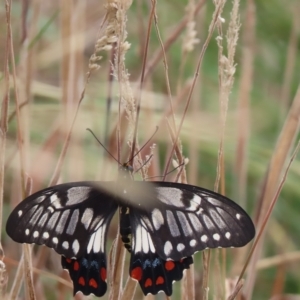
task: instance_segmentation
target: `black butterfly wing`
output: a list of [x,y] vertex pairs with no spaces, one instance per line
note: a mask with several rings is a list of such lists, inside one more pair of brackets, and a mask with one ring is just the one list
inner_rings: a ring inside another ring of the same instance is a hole
[[152,239],[155,248],[159,256],[163,259],[171,259],[177,261],[184,257],[190,256],[196,252],[207,248],[228,247],[241,247],[248,243],[255,236],[255,229],[252,221],[248,215],[241,207],[231,200],[221,195],[199,187],[183,184],[164,182],[158,182],[153,184],[155,191],[155,197],[147,200],[152,202],[154,208],[150,210],[139,210],[140,217],[145,225],[145,229],[149,234]]
[[33,194],[21,202],[13,211],[9,217],[6,226],[6,230],[9,236],[15,241],[19,243],[28,243],[43,244],[54,249],[58,253],[68,258],[79,258],[86,253],[86,249],[91,248],[91,235],[100,229],[102,235],[101,239],[105,240],[108,225],[118,206],[114,199],[112,191],[115,185],[113,182],[107,182],[105,189],[97,186],[95,182],[74,182],[72,183],[62,184],[45,189]]
[[107,288],[106,277],[107,272],[106,269],[107,264],[106,260],[105,249],[105,244],[106,236],[105,238],[106,228],[100,227],[97,231],[93,233],[89,240],[88,247],[84,255],[77,259],[72,259],[61,256],[61,263],[63,268],[68,270],[74,286],[74,295],[80,291],[85,295],[90,295],[91,293],[98,297],[103,296],[106,292]]
[[130,210],[130,223],[132,230],[132,247],[130,265],[129,273],[132,278],[138,281],[144,294],[144,295],[151,294],[156,294],[160,291],[164,291],[166,295],[170,296],[172,293],[172,285],[174,281],[182,280],[183,271],[189,268],[189,265],[193,263],[192,257],[187,257],[178,261],[168,260],[162,259],[157,253],[153,243],[152,238],[143,222],[140,218],[139,212],[132,208]]

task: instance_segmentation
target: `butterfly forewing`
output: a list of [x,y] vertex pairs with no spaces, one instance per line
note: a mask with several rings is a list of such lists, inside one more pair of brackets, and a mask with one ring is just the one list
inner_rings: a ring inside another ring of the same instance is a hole
[[207,248],[228,247],[240,247],[245,245],[254,237],[255,231],[252,221],[245,211],[239,206],[229,199],[214,192],[197,187],[189,185],[165,182],[160,182],[155,184],[156,196],[153,200],[156,204],[154,209],[140,212],[140,217],[143,221],[145,225],[145,229],[150,233],[156,250],[161,258],[177,260],[190,255]]
[[[9,217],[7,222],[6,229],[9,236],[18,243],[28,243],[43,244],[54,249],[59,253],[69,258],[75,258],[80,257],[87,249],[90,236],[99,228],[107,228],[108,225],[118,206],[111,193],[106,190],[96,188],[94,182],[78,182],[59,185],[42,190],[28,197],[17,206]],[[115,183],[108,182],[107,186],[115,187]],[[106,236],[105,232],[102,238]]]

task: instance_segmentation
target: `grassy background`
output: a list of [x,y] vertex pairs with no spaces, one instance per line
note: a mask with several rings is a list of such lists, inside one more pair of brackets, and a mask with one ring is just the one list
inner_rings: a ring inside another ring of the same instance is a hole
[[[1,274],[9,281],[1,281],[2,293],[8,295],[15,277],[17,265],[22,251],[21,247],[12,242],[5,233],[5,223],[10,211],[23,198],[21,172],[32,178],[32,191],[46,187],[53,175],[69,124],[82,91],[86,87],[84,99],[80,107],[60,176],[59,181],[64,182],[76,180],[106,180],[115,178],[117,166],[105,153],[85,129],[90,127],[116,157],[116,126],[118,119],[119,86],[116,81],[109,83],[111,52],[102,52],[101,69],[92,73],[88,86],[85,81],[89,61],[98,35],[103,35],[105,25],[100,29],[106,13],[102,2],[90,0],[85,3],[68,0],[63,3],[36,1],[28,2],[28,11],[24,10],[24,2],[13,1],[11,16],[11,25],[14,56],[16,63],[16,90],[13,83],[12,59],[9,59],[11,81],[8,129],[6,139],[1,139],[4,171],[2,231],[2,245],[5,256],[6,271]],[[279,179],[285,167],[280,165],[280,158],[276,156],[273,166],[270,162],[277,152],[278,138],[282,138],[282,153],[286,142],[292,145],[298,134],[298,126],[287,133],[283,128],[291,108],[294,112],[293,118],[298,124],[299,110],[292,108],[299,83],[299,34],[300,26],[297,13],[300,7],[297,1],[249,1],[241,1],[240,12],[242,25],[235,58],[237,64],[235,78],[228,106],[224,145],[224,159],[221,191],[244,207],[255,220],[265,217],[265,211],[260,209],[264,204],[269,205],[265,191],[269,189],[272,196],[279,185],[277,180],[271,190],[264,182],[275,172],[274,165],[279,166]],[[297,158],[293,164],[262,238],[263,245],[256,267],[247,273],[244,292],[247,299],[269,299],[281,294],[300,294],[299,276],[300,258],[299,220],[300,202],[299,176],[300,164]],[[190,107],[184,121],[180,136],[183,146],[183,155],[189,158],[187,169],[187,179],[189,183],[213,189],[217,174],[218,152],[222,129],[219,99],[220,93],[218,72],[220,68],[215,31],[206,51],[191,101]],[[187,1],[171,0],[157,2],[158,27],[164,44],[173,36],[174,40],[166,52],[171,91],[175,102],[175,116],[178,125],[183,113],[191,80],[194,75],[199,54],[206,37],[214,9],[213,1],[205,1],[195,18],[197,35],[201,42],[185,58],[182,52],[182,42],[185,31],[174,35],[174,31],[184,17]],[[158,132],[151,141],[156,144],[149,175],[161,175],[170,153],[171,141],[165,119],[169,103],[163,60],[162,55],[144,81],[139,126],[139,145],[143,145],[159,125]],[[125,66],[130,74],[131,85],[137,97],[148,23],[151,7],[151,1],[134,1],[127,13],[128,21],[126,27],[131,48],[126,54]],[[38,247],[34,250],[33,263],[37,270],[38,278],[34,282],[37,299],[70,299],[71,289],[58,281],[60,277],[69,278],[60,268],[59,258],[52,250],[45,258]],[[243,250],[227,250],[227,261],[221,260],[221,267],[226,263],[227,273],[218,281],[218,265],[213,258],[211,264],[209,299],[225,299],[222,281],[237,277],[247,258]],[[199,285],[203,279],[202,256],[198,253],[195,258],[196,299],[204,299]],[[122,162],[128,157],[128,148],[126,144],[132,125],[126,122],[125,112],[122,119]],[[148,67],[160,47],[156,31],[152,26],[147,63]],[[227,1],[222,16],[225,20],[221,27],[226,33],[232,6],[231,1]],[[0,50],[3,65],[7,64],[6,34],[2,34]],[[7,32],[4,4],[1,9],[1,32]],[[19,117],[15,114],[17,94],[19,103],[26,102]],[[112,100],[110,113],[105,112],[110,85]],[[18,128],[22,133],[24,140],[22,152],[17,140]],[[109,236],[110,244],[117,232],[117,226],[114,221]],[[5,96],[5,75],[4,68],[1,77],[1,93]],[[180,299],[179,282],[171,299]],[[252,289],[247,283],[256,276]],[[150,151],[147,147],[142,153],[143,159]],[[167,180],[172,180],[177,176],[174,171]],[[246,103],[246,109],[239,110],[241,103]],[[219,258],[220,252],[214,251],[212,256]],[[2,122],[7,115],[2,107]],[[139,287],[135,299],[141,299]],[[245,149],[241,153],[238,145],[244,145]],[[254,60],[248,67],[247,63],[252,56]],[[123,279],[127,279],[127,265]],[[239,131],[242,127],[245,131],[240,136]],[[237,257],[241,258],[241,262],[234,262]],[[162,294],[156,299],[166,299]],[[249,7],[253,10],[248,17]]]

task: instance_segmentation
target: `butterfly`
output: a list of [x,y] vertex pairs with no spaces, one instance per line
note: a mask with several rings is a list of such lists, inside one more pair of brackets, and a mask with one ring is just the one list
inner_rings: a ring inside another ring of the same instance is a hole
[[6,229],[9,236],[18,243],[33,243],[50,247],[60,254],[62,267],[68,270],[74,286],[74,295],[80,291],[86,295],[93,294],[100,297],[106,293],[107,287],[106,279],[107,275],[106,244],[108,227],[115,212],[119,209],[119,225],[120,235],[124,245],[131,255],[129,269],[129,275],[139,283],[144,294],[157,294],[160,290],[171,296],[173,282],[182,279],[183,273],[193,262],[192,255],[196,252],[209,248],[232,247],[242,247],[252,240],[255,234],[255,230],[252,220],[242,208],[231,200],[219,194],[203,188],[181,183],[136,181],[132,180],[132,168],[128,163],[120,166],[119,180],[115,182],[74,182],[56,185],[36,192],[17,205],[8,218]]

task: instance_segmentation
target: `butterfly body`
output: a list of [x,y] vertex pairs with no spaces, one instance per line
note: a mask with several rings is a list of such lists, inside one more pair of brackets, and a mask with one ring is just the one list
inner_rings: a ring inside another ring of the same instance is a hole
[[68,270],[74,285],[74,293],[80,291],[87,295],[92,293],[99,297],[104,295],[107,289],[106,278],[107,267],[105,247],[108,227],[115,212],[119,209],[120,235],[125,247],[131,254],[129,274],[133,279],[138,280],[145,295],[149,293],[154,294],[162,290],[168,295],[172,295],[172,282],[182,279],[183,273],[193,261],[191,255],[206,248],[229,247],[242,247],[254,237],[255,231],[252,221],[245,211],[230,199],[208,190],[199,187],[183,184],[167,182],[141,182],[133,181],[129,167],[125,165],[120,170],[119,180],[115,182],[77,182],[62,184],[45,189],[30,196],[20,203],[9,216],[6,227],[8,235],[16,242],[42,244],[52,248],[62,256],[62,267]]

